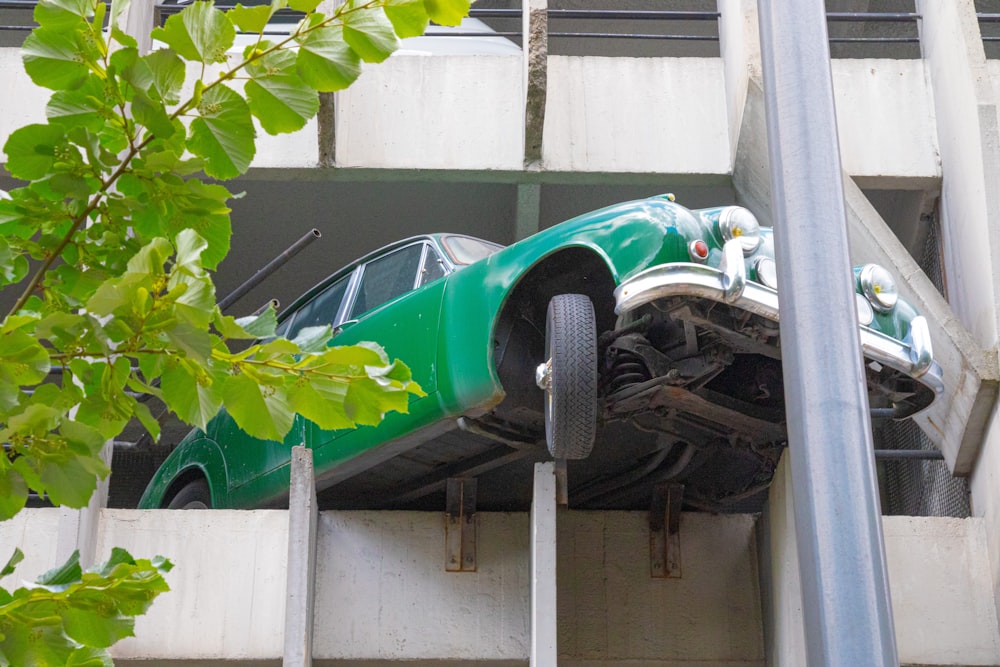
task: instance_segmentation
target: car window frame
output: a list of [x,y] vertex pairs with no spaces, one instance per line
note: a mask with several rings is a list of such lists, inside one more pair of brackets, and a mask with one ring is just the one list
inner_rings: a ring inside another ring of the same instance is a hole
[[[355,268],[355,274],[352,278],[349,298],[345,297],[345,307],[340,315],[344,318],[338,324],[348,321],[356,321],[389,303],[423,286],[419,284],[422,276],[422,269],[428,253],[430,249],[437,254],[438,258],[443,260],[444,278],[454,271],[454,267],[444,258],[444,254],[435,245],[431,239],[420,237],[393,247],[375,256],[369,257]],[[368,265],[411,248],[417,245],[422,246],[417,269],[414,273],[411,285],[408,289],[387,299],[363,312],[351,317],[361,286]]]

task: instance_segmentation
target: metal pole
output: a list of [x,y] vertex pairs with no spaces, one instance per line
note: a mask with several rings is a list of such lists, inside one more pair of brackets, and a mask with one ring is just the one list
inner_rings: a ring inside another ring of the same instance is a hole
[[300,238],[225,297],[218,302],[219,310],[224,311],[275,271],[282,266],[309,244],[321,237],[320,231],[314,228]]
[[808,662],[811,667],[898,666],[888,585],[867,396],[848,252],[846,214],[824,4],[822,0],[758,0],[762,59],[781,310],[780,325],[792,483]]

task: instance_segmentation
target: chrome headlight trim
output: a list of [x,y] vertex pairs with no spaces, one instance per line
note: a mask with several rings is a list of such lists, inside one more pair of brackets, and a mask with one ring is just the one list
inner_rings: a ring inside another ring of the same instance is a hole
[[773,258],[765,257],[761,257],[756,260],[754,265],[757,281],[773,289],[777,289],[777,275],[776,264]]
[[898,299],[898,289],[895,279],[889,271],[876,264],[867,264],[862,267],[859,276],[859,281],[862,291],[874,309],[880,312],[890,312],[895,306]]
[[874,311],[870,302],[864,295],[855,293],[856,308],[858,319],[860,324],[866,326],[870,325],[874,319]]
[[748,209],[738,206],[728,206],[721,211],[718,221],[719,231],[725,243],[735,238],[739,240],[744,255],[748,255],[757,250],[761,242],[760,225],[755,216]]

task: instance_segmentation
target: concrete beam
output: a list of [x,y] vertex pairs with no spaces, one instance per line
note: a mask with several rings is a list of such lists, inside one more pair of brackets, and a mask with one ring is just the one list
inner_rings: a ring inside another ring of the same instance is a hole
[[312,450],[300,445],[292,448],[290,482],[287,573],[287,589],[286,594],[283,667],[311,667],[313,656],[314,600],[315,586],[318,514]]
[[[946,391],[932,407],[915,419],[923,431],[944,453],[949,467],[955,475],[966,475],[971,471],[986,431],[986,425],[997,399],[1000,381],[995,350],[984,350],[970,333],[851,179],[845,177],[845,192],[852,263],[877,262],[900,277],[900,293],[928,318],[936,358],[943,368]],[[780,227],[780,222],[772,219],[763,95],[759,80],[753,77],[749,81],[733,177],[734,187],[741,202],[756,213],[763,222]]]
[[530,667],[550,667],[557,664],[557,589],[556,570],[557,540],[556,517],[557,486],[554,462],[535,463],[533,494],[531,513],[531,622]]

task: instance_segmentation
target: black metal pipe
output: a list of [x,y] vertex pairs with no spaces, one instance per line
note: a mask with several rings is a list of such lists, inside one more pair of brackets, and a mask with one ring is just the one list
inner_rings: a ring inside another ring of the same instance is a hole
[[917,13],[901,12],[873,12],[869,13],[861,12],[827,12],[827,21],[845,22],[914,22],[921,18],[921,15]]
[[571,33],[549,32],[548,38],[608,38],[631,39],[661,39],[699,41],[719,41],[718,35],[689,35],[667,34],[642,34],[620,33]]
[[995,23],[1000,22],[1000,13],[977,13],[977,17],[979,22],[984,23]]
[[314,228],[304,235],[224,298],[217,303],[221,311],[225,310],[287,262],[309,244],[321,237],[321,232]]
[[722,15],[718,12],[694,11],[627,10],[585,10],[563,9],[550,9],[546,12],[549,18],[560,19],[593,19],[616,20],[691,20],[714,21]]
[[910,450],[904,449],[900,450],[882,449],[875,449],[875,458],[885,460],[938,460],[943,461],[944,457],[942,452],[938,450]]

